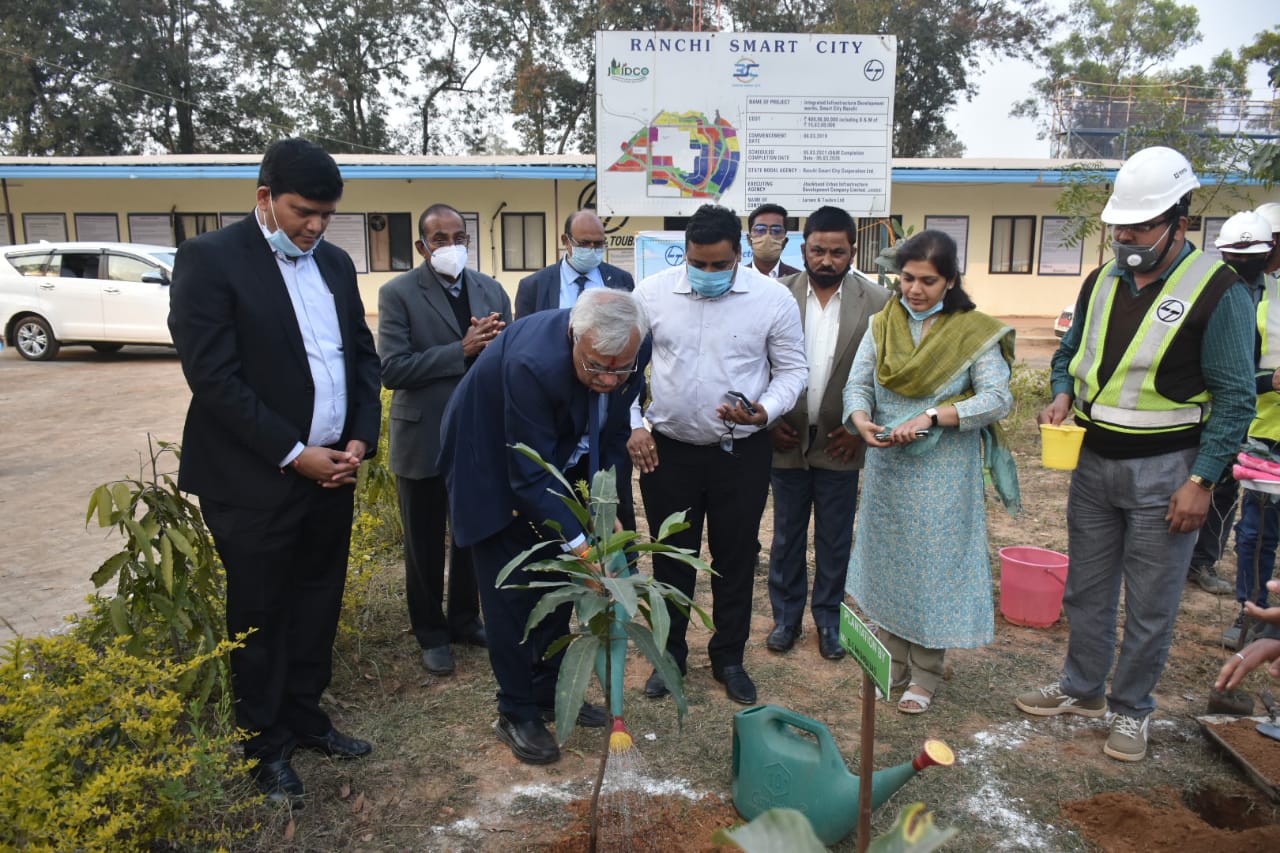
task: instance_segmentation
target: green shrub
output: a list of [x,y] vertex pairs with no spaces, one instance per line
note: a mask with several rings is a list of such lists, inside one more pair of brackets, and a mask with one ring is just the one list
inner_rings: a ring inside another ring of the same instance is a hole
[[1027,421],[1034,421],[1036,416],[1052,399],[1050,388],[1050,372],[1048,368],[1034,368],[1018,361],[1013,367],[1010,388],[1014,398],[1014,408],[1006,420],[1013,425],[1012,429],[1017,429]]
[[40,851],[116,851],[153,850],[163,846],[223,849],[254,830],[245,812],[254,802],[235,743],[236,733],[207,719],[225,719],[227,714],[202,714],[205,707],[188,699],[181,686],[192,673],[227,655],[234,644],[224,642],[186,661],[140,657],[128,652],[124,638],[98,648],[69,634],[53,638],[15,639],[0,652],[0,816],[0,849]]

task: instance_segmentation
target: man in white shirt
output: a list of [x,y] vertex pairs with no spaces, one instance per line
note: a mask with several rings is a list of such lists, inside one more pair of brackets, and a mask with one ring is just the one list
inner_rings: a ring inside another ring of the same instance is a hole
[[[718,205],[703,205],[686,226],[685,264],[644,279],[635,291],[649,316],[653,343],[651,379],[652,401],[645,415],[653,430],[646,429],[638,404],[633,407],[628,451],[640,474],[640,487],[651,530],[672,513],[686,511],[690,527],[665,541],[698,552],[705,520],[715,576],[711,579],[715,631],[707,647],[714,678],[723,683],[730,698],[743,704],[756,703],[756,688],[742,664],[750,627],[755,541],[767,496],[772,449],[765,429],[772,418],[793,408],[805,386],[807,370],[802,327],[796,302],[786,290],[740,262],[741,223],[734,212]],[[655,554],[654,577],[693,596],[697,573],[677,560]],[[667,649],[682,672],[687,671],[687,615],[668,606],[671,623]],[[670,691],[656,671],[646,683],[645,693],[655,699]]]
[[845,656],[839,640],[839,604],[843,596],[855,515],[858,477],[866,450],[860,437],[847,431],[842,424],[842,394],[852,361],[870,318],[888,302],[889,291],[857,275],[851,268],[856,241],[856,223],[844,209],[822,206],[806,219],[803,253],[805,271],[781,280],[800,306],[809,374],[808,386],[798,405],[771,426],[774,529],[769,570],[769,591],[775,625],[765,644],[770,651],[781,653],[790,650],[801,633],[807,590],[807,541],[811,510],[815,521],[815,567],[811,604],[822,656],[835,661]]

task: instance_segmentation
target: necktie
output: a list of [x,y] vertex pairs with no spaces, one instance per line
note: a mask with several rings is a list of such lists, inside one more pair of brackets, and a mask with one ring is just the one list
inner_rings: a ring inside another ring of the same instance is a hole
[[578,288],[578,294],[581,295],[585,288],[585,285],[589,279],[584,275],[579,274],[574,280],[574,282]]

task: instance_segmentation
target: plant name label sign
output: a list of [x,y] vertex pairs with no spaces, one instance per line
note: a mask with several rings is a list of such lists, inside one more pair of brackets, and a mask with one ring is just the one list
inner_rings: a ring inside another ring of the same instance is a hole
[[842,603],[840,607],[840,624],[839,629],[841,644],[849,652],[862,668],[872,679],[883,695],[889,696],[891,658],[887,649],[871,630],[854,612],[847,604]]

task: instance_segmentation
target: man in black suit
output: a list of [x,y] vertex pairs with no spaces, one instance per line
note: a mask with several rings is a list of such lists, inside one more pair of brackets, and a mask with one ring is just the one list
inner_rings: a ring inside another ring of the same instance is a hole
[[634,289],[634,280],[631,273],[603,262],[606,240],[603,224],[593,210],[578,210],[567,217],[561,242],[566,254],[563,259],[521,280],[518,285],[515,304],[515,315],[521,318],[537,311],[572,307],[583,290],[606,287],[630,291]]
[[778,279],[801,272],[796,268],[781,262],[780,257],[788,241],[786,226],[787,210],[779,204],[765,203],[754,209],[748,217],[748,235],[752,248],[752,267],[762,274],[774,279]]
[[376,452],[380,418],[378,361],[348,254],[321,239],[342,195],[343,182],[336,163],[324,150],[304,139],[288,139],[271,145],[261,162],[254,214],[223,229],[185,241],[176,253],[169,325],[192,395],[184,431],[178,486],[197,495],[226,573],[227,628],[231,637],[252,630],[230,657],[238,725],[246,731],[245,756],[259,760],[252,772],[260,788],[272,798],[300,805],[305,790],[289,761],[297,745],[337,757],[358,757],[371,751],[370,743],[338,732],[318,702],[331,677],[331,656],[346,575],[355,481],[360,461]]
[[393,391],[390,416],[390,467],[396,478],[404,536],[407,604],[412,631],[422,650],[422,664],[432,674],[445,677],[455,670],[450,641],[486,645],[474,572],[468,552],[453,543],[450,549],[447,607],[445,597],[445,545],[448,510],[445,482],[436,465],[440,447],[440,421],[449,398],[478,355],[511,320],[511,301],[499,282],[465,266],[469,237],[459,211],[447,205],[437,204],[427,208],[419,219],[420,238],[414,246],[426,262],[386,283],[379,291],[378,332],[383,384]]
[[[603,289],[590,292],[569,311],[542,312],[512,324],[483,352],[452,395],[443,419],[440,467],[447,481],[454,538],[461,545],[471,547],[487,626],[490,661],[499,686],[496,733],[519,760],[536,765],[559,760],[559,747],[543,721],[552,719],[560,654],[545,659],[546,648],[568,630],[568,603],[544,619],[525,644],[521,642],[528,617],[544,590],[512,587],[545,578],[516,569],[501,589],[494,587],[500,570],[513,558],[542,541],[566,540],[566,550],[584,554],[588,547],[582,526],[556,494],[564,488],[548,473],[511,447],[517,443],[527,444],[571,481],[586,477],[592,464],[604,471],[625,457],[630,427],[630,405],[644,387],[643,372],[648,359],[647,322],[642,308],[628,292]],[[604,726],[609,718],[603,708],[584,703],[578,717],[579,726]],[[599,436],[584,451],[581,440],[584,434]],[[549,547],[525,562],[554,554]]]

